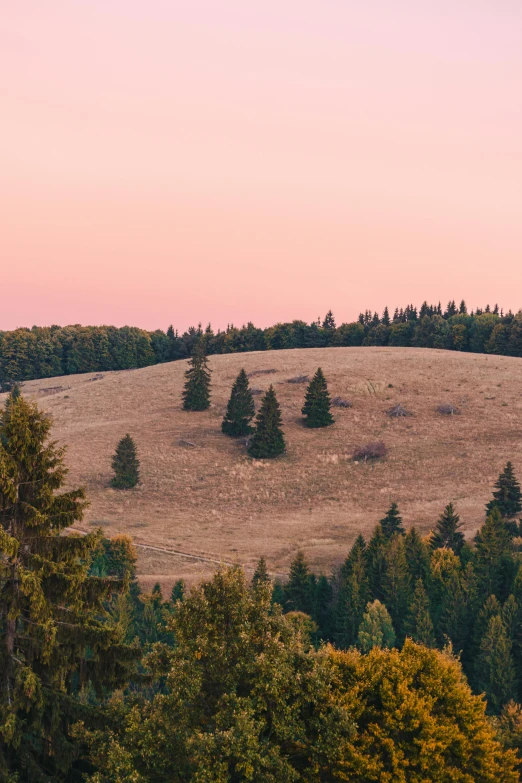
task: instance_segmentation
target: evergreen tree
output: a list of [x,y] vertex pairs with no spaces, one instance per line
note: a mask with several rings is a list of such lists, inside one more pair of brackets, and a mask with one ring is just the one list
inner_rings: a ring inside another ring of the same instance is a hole
[[477,533],[475,540],[475,571],[477,575],[479,594],[484,597],[495,595],[502,601],[508,595],[511,589],[512,567],[513,563],[511,556],[513,547],[510,535],[501,517],[499,508],[494,506],[484,524]]
[[366,571],[367,567],[367,561],[366,546],[363,538],[360,534],[354,543],[349,555],[341,569],[339,590],[337,598],[336,615],[336,629],[335,638],[338,646],[345,649],[355,644],[358,632],[366,607],[370,601],[370,590]]
[[332,597],[333,593],[332,586],[326,576],[321,574],[317,580],[313,593],[311,617],[316,624],[318,629],[315,635],[318,640],[328,640],[331,636],[332,631],[331,626],[332,614],[331,609]]
[[303,552],[298,552],[290,567],[289,575],[289,579],[284,589],[285,597],[285,606],[287,610],[303,612],[307,614],[311,614],[312,608],[312,576],[310,572],[308,564],[304,556]]
[[265,584],[270,582],[270,577],[268,572],[265,558],[261,557],[258,562],[252,579],[252,586],[255,587],[259,584]]
[[379,523],[375,528],[366,550],[367,571],[369,587],[372,598],[376,598],[383,602],[384,599],[383,582],[386,569],[386,561],[385,561],[388,544],[388,540],[383,533],[382,527]]
[[487,505],[487,512],[489,515],[495,506],[499,509],[502,518],[510,518],[522,512],[522,496],[520,484],[517,480],[514,471],[512,463],[508,461],[505,468],[500,474],[495,486],[495,490],[493,493],[493,498]]
[[274,458],[281,454],[285,451],[285,445],[284,436],[281,426],[281,415],[279,406],[272,384],[264,397],[258,414],[256,420],[256,427],[251,439],[248,452],[254,459]]
[[304,405],[302,409],[302,413],[306,418],[306,425],[311,428],[318,428],[331,425],[334,421],[330,411],[330,397],[327,387],[327,383],[321,368],[318,368],[306,391]]
[[395,534],[387,546],[385,557],[385,566],[382,583],[384,602],[391,616],[396,633],[400,642],[404,640],[404,627],[411,597],[411,587],[406,552],[404,536]]
[[139,482],[140,477],[139,470],[139,462],[137,455],[135,443],[130,435],[126,434],[119,442],[112,460],[112,467],[114,471],[114,476],[111,482],[112,487],[119,489],[127,489],[135,487]]
[[334,316],[332,310],[329,310],[324,319],[322,324],[322,328],[325,329],[332,330],[336,328],[336,324]]
[[417,531],[413,526],[406,533],[404,542],[405,544],[406,558],[412,586],[416,583],[420,578],[425,586],[429,585],[431,571],[430,558],[430,550]]
[[395,643],[395,634],[391,618],[385,606],[380,601],[376,600],[371,603],[369,603],[360,626],[358,637],[358,645],[365,654],[375,647],[391,649]]
[[435,646],[435,639],[434,628],[430,613],[430,607],[428,595],[421,579],[418,579],[416,584],[414,593],[409,607],[409,611],[406,624],[406,633],[416,642],[431,648]]
[[204,340],[200,339],[195,347],[194,352],[189,362],[189,368],[185,373],[186,380],[182,397],[183,401],[183,409],[191,411],[202,411],[208,409],[210,405],[210,372],[204,346]]
[[447,505],[439,519],[430,540],[430,545],[432,549],[442,548],[444,547],[452,549],[457,556],[460,555],[464,542],[464,535],[459,529],[461,526],[459,516],[455,511],[452,503]]
[[183,579],[178,579],[174,584],[172,588],[170,598],[171,602],[175,604],[178,600],[183,601],[185,597],[186,591],[185,583]]
[[491,712],[498,713],[507,702],[514,698],[516,693],[515,686],[515,673],[511,649],[511,643],[500,615],[494,615],[490,620],[485,634],[481,642],[479,656],[477,662],[477,682],[479,690],[484,692],[488,701],[488,707]]
[[137,653],[122,644],[121,628],[110,624],[104,605],[111,593],[122,589],[125,582],[88,576],[90,564],[102,538],[98,532],[83,537],[60,535],[66,528],[81,520],[85,505],[83,489],[57,493],[65,483],[64,450],[48,440],[51,422],[34,405],[19,397],[11,400],[0,423],[0,778],[10,781],[64,781],[78,758],[80,747],[70,731],[71,724],[80,717],[88,723],[101,718],[96,709],[78,698],[80,689],[114,687],[124,683]]
[[402,535],[405,531],[402,525],[402,519],[400,515],[398,506],[396,502],[393,502],[386,514],[386,515],[379,523],[386,539],[389,540],[397,533]]
[[250,434],[252,430],[250,423],[254,416],[255,412],[255,407],[247,375],[244,369],[242,369],[233,385],[225,416],[222,423],[222,432],[233,437],[246,436]]

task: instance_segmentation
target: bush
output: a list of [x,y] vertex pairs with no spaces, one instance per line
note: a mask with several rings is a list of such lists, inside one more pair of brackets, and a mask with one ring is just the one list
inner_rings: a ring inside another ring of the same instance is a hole
[[399,404],[398,404],[387,411],[387,416],[397,418],[402,417],[407,417],[412,415],[408,410]]
[[353,454],[353,461],[364,461],[380,459],[385,457],[387,453],[387,449],[385,445],[381,440],[376,442],[369,443],[356,449]]
[[440,404],[437,409],[438,413],[445,415],[459,415],[460,411],[455,405],[451,404]]
[[333,397],[331,401],[331,405],[335,407],[346,408],[351,408],[353,404],[349,401],[339,396],[335,396],[337,397]]

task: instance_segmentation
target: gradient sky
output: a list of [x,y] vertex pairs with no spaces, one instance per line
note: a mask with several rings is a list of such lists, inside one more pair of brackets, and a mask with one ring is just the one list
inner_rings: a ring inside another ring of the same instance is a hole
[[364,0],[2,0],[0,30],[0,289],[0,329],[55,323],[126,323],[152,328],[211,321],[217,328],[251,319],[260,326],[297,317],[310,321],[332,307],[338,321],[353,320],[361,309],[465,297],[471,307],[495,302],[517,311],[522,305],[522,9],[521,0]]

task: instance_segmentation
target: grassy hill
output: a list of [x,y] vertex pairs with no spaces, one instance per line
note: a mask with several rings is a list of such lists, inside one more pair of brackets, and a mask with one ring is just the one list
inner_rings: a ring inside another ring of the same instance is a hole
[[[284,573],[297,550],[302,549],[316,568],[327,572],[343,559],[357,533],[368,534],[393,500],[398,502],[406,524],[428,532],[446,503],[455,501],[468,535],[472,535],[482,521],[493,483],[508,458],[522,479],[522,360],[515,358],[407,348],[326,348],[212,356],[213,394],[211,410],[203,413],[185,413],[179,404],[186,362],[158,365],[138,370],[107,373],[102,377],[81,375],[27,382],[22,390],[54,417],[54,437],[68,446],[71,484],[86,486],[91,503],[83,527],[101,525],[109,536],[123,531],[140,543],[250,566],[263,554],[273,572]],[[221,434],[220,425],[231,386],[241,367],[252,373],[251,386],[264,391],[273,382],[281,405],[288,448],[287,455],[271,462],[254,462],[246,456],[244,445]],[[321,365],[332,393],[351,400],[353,408],[335,410],[336,425],[323,430],[306,430],[299,415],[306,384],[287,383],[292,376],[311,375]],[[145,585],[159,579],[167,586],[180,576],[190,582],[210,573],[215,564],[165,554],[153,549],[140,549],[140,574]],[[142,469],[142,483],[137,489],[124,492],[109,488],[111,457],[117,442],[128,431],[137,443]],[[354,463],[351,458],[355,446],[382,439],[390,451],[386,459],[376,464]],[[384,412],[399,402],[414,415],[392,420]],[[462,415],[444,416],[435,410],[440,403],[456,403]]]

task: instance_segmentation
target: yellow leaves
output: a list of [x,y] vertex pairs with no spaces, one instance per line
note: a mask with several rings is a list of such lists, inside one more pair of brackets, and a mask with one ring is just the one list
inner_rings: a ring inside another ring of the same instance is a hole
[[7,534],[1,526],[0,528],[0,552],[8,557],[12,558],[16,557],[19,548],[19,544],[18,540],[12,537],[8,533]]

